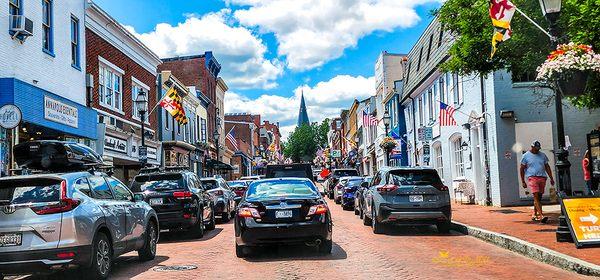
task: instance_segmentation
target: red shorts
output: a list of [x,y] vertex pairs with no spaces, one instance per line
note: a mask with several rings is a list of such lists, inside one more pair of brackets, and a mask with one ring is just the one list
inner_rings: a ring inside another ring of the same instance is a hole
[[528,186],[531,190],[532,193],[539,193],[543,194],[544,192],[547,179],[546,177],[539,177],[531,176],[533,177],[528,177]]

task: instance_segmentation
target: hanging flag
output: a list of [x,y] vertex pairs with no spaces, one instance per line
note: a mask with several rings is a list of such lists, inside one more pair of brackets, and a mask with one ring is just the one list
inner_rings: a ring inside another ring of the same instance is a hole
[[439,120],[440,126],[455,126],[457,125],[455,120],[453,116],[455,111],[457,111],[453,107],[442,102],[440,102],[440,113]]
[[393,129],[390,133],[390,136],[394,139],[399,139],[401,138]]
[[513,16],[516,10],[515,5],[511,1],[507,0],[490,0],[490,5],[489,12],[491,20],[494,27],[494,33],[492,39],[492,45],[491,58],[493,57],[497,49],[498,44],[507,40],[511,37],[512,31],[510,24]]
[[374,116],[370,114],[366,113],[363,109],[363,126],[376,126],[378,123],[378,119]]
[[239,151],[239,148],[237,140],[234,135],[233,129],[233,127],[227,135],[226,134],[226,139],[231,143],[234,148],[236,152]]
[[179,123],[183,125],[187,124],[188,121],[183,107],[182,100],[177,91],[173,86],[168,91],[166,95],[160,100],[159,105],[170,113],[171,116]]

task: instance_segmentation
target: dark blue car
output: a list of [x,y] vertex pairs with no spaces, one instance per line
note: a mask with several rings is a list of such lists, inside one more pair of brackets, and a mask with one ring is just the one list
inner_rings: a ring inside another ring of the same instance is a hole
[[349,177],[344,183],[341,187],[341,194],[340,199],[341,205],[344,210],[353,210],[355,202],[355,194],[360,185],[365,180],[361,177]]

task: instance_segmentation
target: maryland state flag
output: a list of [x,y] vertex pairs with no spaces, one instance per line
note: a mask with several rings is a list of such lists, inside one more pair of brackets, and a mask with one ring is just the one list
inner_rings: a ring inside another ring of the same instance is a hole
[[497,45],[502,42],[507,40],[511,37],[512,31],[510,24],[513,16],[516,10],[515,5],[511,1],[507,0],[490,0],[490,5],[489,12],[493,25],[495,29],[492,39],[492,45],[491,58],[493,57],[497,49]]
[[184,110],[181,97],[178,95],[177,90],[173,87],[171,87],[165,96],[161,100],[159,103],[160,106],[169,112],[174,119],[179,123],[183,125],[187,124],[188,121]]

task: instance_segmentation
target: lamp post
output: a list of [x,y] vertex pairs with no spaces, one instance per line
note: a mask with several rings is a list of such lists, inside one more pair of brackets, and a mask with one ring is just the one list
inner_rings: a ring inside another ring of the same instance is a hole
[[[143,89],[140,89],[136,98],[134,102],[140,116],[141,128],[141,146],[137,149],[140,156],[140,160],[142,164],[142,166],[146,164],[147,158],[147,153],[145,145],[145,125],[146,113],[148,110],[148,101],[147,96]],[[142,151],[144,152],[139,152]]]
[[[387,137],[389,132],[388,131],[390,123],[390,115],[388,109],[386,108],[384,112],[383,119],[385,130],[385,136]],[[386,166],[389,166],[389,149],[387,148],[385,148],[385,158]]]

